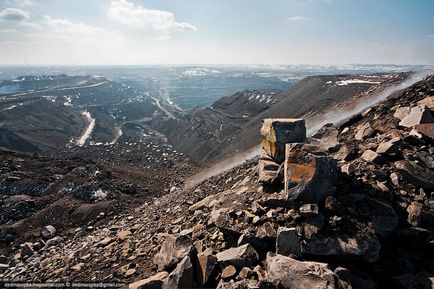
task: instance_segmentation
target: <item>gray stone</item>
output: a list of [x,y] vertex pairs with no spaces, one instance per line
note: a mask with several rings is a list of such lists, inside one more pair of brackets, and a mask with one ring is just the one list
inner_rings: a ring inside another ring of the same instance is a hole
[[276,163],[272,161],[259,159],[258,165],[259,183],[264,184],[271,184],[275,183],[278,179],[279,175],[279,170],[280,166]]
[[431,97],[426,97],[418,102],[417,104],[420,105],[424,105],[428,108],[433,111],[434,109],[434,96],[429,96]]
[[353,163],[346,163],[341,166],[341,170],[342,172],[350,175],[355,172],[356,169]]
[[285,157],[285,146],[287,143],[304,142],[306,139],[306,130],[305,123],[304,119],[278,118],[269,118],[263,120],[263,124],[261,129],[262,141],[262,147],[265,153],[278,163],[284,162]]
[[221,278],[225,280],[230,279],[236,275],[237,271],[235,267],[233,265],[229,265],[224,268],[221,274]]
[[307,254],[321,256],[337,256],[356,257],[358,256],[369,262],[376,262],[379,256],[380,243],[377,237],[373,234],[366,234],[361,237],[348,237],[342,238],[338,236],[333,236],[320,238],[316,238],[312,240],[306,240],[301,243],[302,253]]
[[419,187],[429,191],[434,191],[434,172],[427,168],[423,168],[412,162],[405,160],[395,162],[395,166],[399,173],[402,177],[406,181],[411,183],[417,187]]
[[319,211],[318,205],[316,204],[305,204],[301,206],[300,205],[299,211],[301,216],[307,216],[318,215]]
[[421,203],[417,202],[412,202],[407,208],[408,217],[407,219],[408,223],[415,227],[419,227],[420,225],[422,209],[423,207]]
[[56,233],[56,230],[54,226],[50,225],[49,225],[42,228],[41,231],[42,236],[46,239],[50,239],[54,237]]
[[170,289],[193,288],[195,287],[194,278],[194,270],[189,256],[185,256],[172,272],[169,275],[164,281],[163,285],[163,289]]
[[47,248],[53,246],[54,246],[60,243],[62,239],[60,238],[62,237],[57,236],[53,238],[46,241],[45,245]]
[[241,271],[239,273],[239,277],[242,279],[247,279],[253,276],[253,270],[248,267],[243,267]]
[[32,243],[27,242],[21,245],[21,250],[22,250],[21,252],[23,256],[30,256],[34,254],[33,245]]
[[400,139],[398,138],[396,138],[389,141],[381,143],[377,148],[376,151],[376,153],[383,155],[392,156],[396,156],[399,152],[399,148],[397,144],[398,143]]
[[296,228],[291,228],[279,227],[278,232],[277,230],[276,249],[276,253],[279,254],[286,256],[294,255],[297,256],[301,256],[300,243],[299,237],[298,237],[297,233]]
[[335,190],[333,182],[334,176],[336,172],[336,161],[325,155],[318,155],[311,152],[315,149],[308,145],[299,143],[297,144],[287,144],[286,148],[285,169],[284,167],[285,179],[285,192],[289,201],[294,201],[302,203],[318,203],[323,199],[334,194]]
[[190,206],[189,209],[190,211],[194,211],[203,209],[209,207],[209,205],[215,198],[215,196],[213,195],[206,197],[205,198]]
[[168,273],[164,271],[157,274],[146,279],[137,281],[128,285],[128,289],[162,289],[163,287],[163,282],[166,277],[167,279]]
[[154,256],[154,263],[158,265],[159,270],[164,270],[169,269],[173,267],[186,256],[190,255],[193,249],[193,244],[191,239],[189,236],[185,235],[177,237],[171,235],[167,237],[162,246],[159,253]]
[[289,257],[268,253],[266,258],[267,270],[267,281],[282,289],[304,289],[308,288],[327,289],[335,289],[340,288],[337,276],[331,271],[326,263],[312,262],[302,262]]
[[217,286],[216,289],[248,289],[248,283],[244,280],[243,280],[236,282],[233,280],[228,281],[230,282],[224,282],[222,279]]
[[430,110],[424,105],[418,105],[420,106],[413,107],[408,115],[400,121],[399,125],[405,127],[413,127],[416,125],[426,123],[433,123],[434,119]]
[[217,264],[217,257],[213,255],[212,254],[210,250],[205,250],[205,251],[199,254],[198,253],[199,273],[198,271],[199,276],[198,279],[200,284],[198,285],[202,286],[207,283],[209,278]]
[[379,154],[373,151],[368,149],[369,150],[363,151],[365,152],[361,155],[361,159],[362,159],[367,162],[373,163],[377,163],[377,164],[381,162],[381,158]]
[[398,120],[402,120],[406,117],[407,117],[410,112],[410,107],[398,107],[393,115],[394,117],[400,119]]
[[238,247],[231,248],[227,250],[220,252],[216,255],[218,262],[221,266],[225,266],[232,265],[238,269],[241,269],[246,266],[251,266],[255,264],[258,260],[258,254],[251,244],[245,244]]
[[353,211],[353,214],[361,216],[370,218],[374,226],[376,234],[387,237],[396,229],[398,222],[398,217],[394,209],[388,202],[371,198],[363,194],[348,194],[340,199],[343,205]]
[[374,135],[375,133],[375,132],[372,128],[369,122],[368,122],[358,127],[355,135],[355,139],[358,140],[363,140],[363,139]]

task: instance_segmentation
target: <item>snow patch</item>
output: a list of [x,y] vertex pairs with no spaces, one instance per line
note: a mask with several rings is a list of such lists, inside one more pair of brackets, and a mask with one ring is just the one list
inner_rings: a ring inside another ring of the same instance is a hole
[[338,81],[335,83],[339,86],[345,86],[351,84],[379,84],[382,82],[378,81],[374,81],[359,79],[351,79],[347,80],[344,80]]
[[86,129],[81,137],[77,140],[76,144],[79,146],[83,146],[88,138],[89,138],[94,128],[95,124],[95,120],[88,111],[86,111],[81,114],[84,116],[85,116],[89,123],[89,125]]
[[5,108],[4,107],[3,111],[11,110],[17,107],[17,106],[21,106],[25,104],[23,103],[19,103]]

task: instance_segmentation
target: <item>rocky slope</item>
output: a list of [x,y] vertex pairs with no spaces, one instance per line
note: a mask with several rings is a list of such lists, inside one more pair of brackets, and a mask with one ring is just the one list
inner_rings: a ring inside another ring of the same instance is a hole
[[[123,83],[109,80],[101,77],[56,75],[57,76],[24,76],[17,79],[0,82],[0,146],[12,149],[28,152],[49,153],[53,154],[65,151],[65,147],[81,146],[96,143],[110,144],[116,140],[122,132],[123,126],[128,123],[135,122],[140,125],[144,120],[152,118],[155,112],[159,111],[154,99],[147,95]],[[15,85],[16,91],[5,88]],[[142,134],[139,130],[135,137]],[[133,131],[126,129],[126,134]]]
[[[252,161],[185,191],[175,188],[168,194],[133,210],[107,219],[106,223],[90,227],[78,227],[75,231],[56,235],[51,227],[46,228],[30,242],[22,244],[16,242],[8,243],[13,252],[0,259],[3,280],[42,280],[70,282],[95,281],[130,283],[129,288],[353,288],[430,288],[434,282],[433,246],[434,208],[434,158],[433,112],[434,108],[434,76],[430,76],[337,127],[325,126],[306,143],[295,144],[290,152],[299,168],[309,166],[315,170],[319,165],[308,161],[311,155],[329,159],[329,172],[317,172],[322,176],[327,175],[327,189],[316,202],[292,201],[283,191],[281,182],[271,186],[263,186],[258,183],[257,161]],[[303,185],[293,189],[302,193]]]
[[179,150],[196,158],[196,160],[203,161],[216,158],[219,154],[222,148],[227,145],[236,133],[239,132],[250,119],[263,111],[268,109],[274,104],[278,102],[282,91],[276,90],[247,90],[223,97],[214,103],[211,107],[203,108],[196,108],[184,114],[179,115],[177,119],[166,120],[166,121],[159,119],[151,125],[165,134],[170,142]]
[[114,160],[111,156],[110,163],[98,160],[98,156],[92,156],[95,161],[76,158],[56,158],[24,154],[2,149],[0,151],[0,173],[2,177],[0,181],[0,252],[7,253],[11,250],[9,244],[33,239],[40,234],[41,228],[49,223],[56,227],[58,233],[66,232],[77,226],[90,226],[100,221],[102,216],[112,216],[126,210],[134,208],[153,198],[160,196],[168,192],[167,186],[182,186],[184,178],[192,173],[193,163],[186,157],[179,156],[168,146],[154,144],[152,149],[147,149],[147,154],[143,154],[144,148],[137,144],[137,151],[129,152],[130,157],[135,156],[135,162],[126,162],[122,154],[129,148],[119,148],[120,160]]
[[390,86],[400,82],[407,77],[407,72],[402,74],[386,75],[379,74],[371,75],[336,75],[307,77],[286,91],[246,91],[225,97],[216,102],[209,108],[197,109],[168,123],[159,123],[155,126],[167,135],[169,141],[179,150],[192,156],[197,160],[207,162],[221,160],[232,156],[237,153],[249,150],[259,144],[258,133],[263,119],[269,117],[302,117],[309,118],[320,113],[325,113],[343,102],[366,97],[370,94],[374,94]]

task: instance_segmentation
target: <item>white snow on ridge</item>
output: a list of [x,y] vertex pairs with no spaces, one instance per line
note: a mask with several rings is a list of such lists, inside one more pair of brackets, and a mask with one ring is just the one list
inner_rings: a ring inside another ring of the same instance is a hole
[[184,71],[183,74],[185,76],[202,76],[210,74],[214,74],[221,73],[221,71],[215,69],[203,68],[192,68]]
[[12,110],[13,109],[17,107],[17,106],[21,106],[25,104],[23,103],[17,103],[19,104],[12,105],[3,109],[2,111]]
[[88,111],[84,111],[82,114],[86,117],[89,122],[89,126],[86,129],[81,137],[77,140],[76,144],[79,146],[83,146],[88,138],[89,138],[94,128],[95,124],[95,120]]
[[335,83],[339,86],[345,86],[351,84],[379,84],[382,82],[378,81],[374,81],[358,79],[351,79],[347,80],[344,80],[338,81]]
[[73,106],[72,103],[72,101],[71,96],[66,96],[66,95],[64,96],[66,100],[63,105],[66,106]]

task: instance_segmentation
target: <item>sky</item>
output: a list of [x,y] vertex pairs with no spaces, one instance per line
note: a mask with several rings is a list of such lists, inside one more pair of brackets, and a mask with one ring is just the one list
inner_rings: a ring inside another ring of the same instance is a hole
[[120,65],[171,64],[375,64],[413,64],[434,65],[434,0],[200,0],[0,0],[0,65]]

